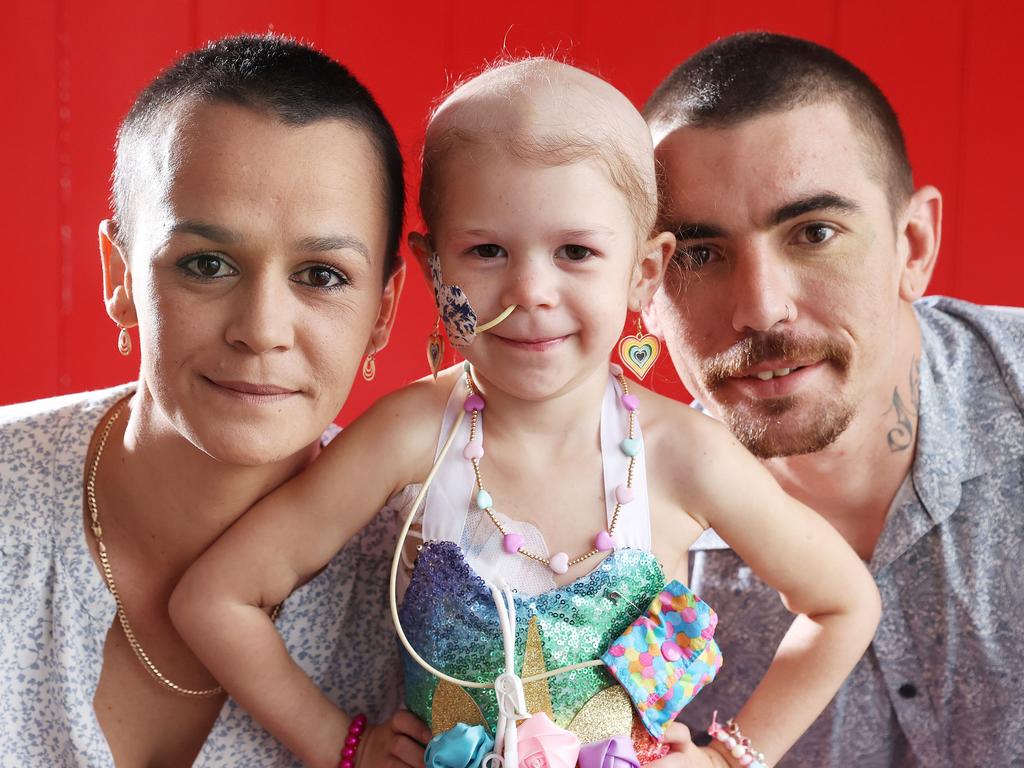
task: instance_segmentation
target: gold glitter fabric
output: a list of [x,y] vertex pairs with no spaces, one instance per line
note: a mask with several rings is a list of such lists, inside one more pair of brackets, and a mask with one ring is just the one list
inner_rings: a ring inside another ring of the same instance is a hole
[[[637,550],[617,549],[588,574],[570,584],[536,596],[516,597],[516,666],[522,675],[549,670],[598,658],[658,594],[665,583],[662,568],[652,554]],[[433,666],[449,675],[472,681],[491,682],[505,670],[498,614],[490,590],[466,562],[458,545],[451,542],[427,542],[420,551],[400,612],[403,627],[414,648]],[[546,691],[530,685],[530,704],[552,709],[553,721],[590,741],[607,737],[615,728],[617,736],[629,734],[632,723],[624,717],[625,694],[602,665],[565,673],[546,680]],[[447,726],[474,711],[467,698],[474,700],[493,732],[499,711],[493,689],[464,689],[462,698],[410,659],[405,656],[407,707],[427,723]],[[652,759],[662,752],[641,727],[632,729],[638,752]],[[599,693],[602,698],[587,706]]]

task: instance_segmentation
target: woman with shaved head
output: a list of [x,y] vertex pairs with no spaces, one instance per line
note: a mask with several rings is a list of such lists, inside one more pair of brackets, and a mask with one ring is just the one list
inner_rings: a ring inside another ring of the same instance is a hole
[[[120,128],[114,177],[114,217],[99,226],[105,298],[112,325],[110,355],[140,348],[139,380],[123,387],[0,408],[0,742],[5,766],[295,766],[296,759],[227,697],[216,677],[190,652],[172,626],[166,606],[173,587],[191,562],[258,499],[315,459],[365,357],[386,345],[403,276],[397,256],[404,199],[400,156],[393,132],[367,90],[339,64],[304,45],[271,36],[227,38],[183,57],[143,89]],[[352,636],[388,631],[381,593],[393,531],[382,517],[271,612],[281,639],[320,688],[342,705],[385,720],[397,706],[398,662],[389,645],[364,662],[359,675],[349,666],[346,644]]]

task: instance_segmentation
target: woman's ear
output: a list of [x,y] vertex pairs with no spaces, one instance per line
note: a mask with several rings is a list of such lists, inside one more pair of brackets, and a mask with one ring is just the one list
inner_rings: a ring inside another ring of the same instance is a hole
[[132,274],[127,252],[119,242],[116,222],[110,219],[100,221],[98,234],[103,282],[104,302],[108,316],[121,327],[134,327],[138,322],[132,296]]
[[387,344],[397,316],[397,309],[406,277],[406,266],[404,261],[399,260],[398,264],[386,282],[382,293],[380,308],[367,348],[366,353],[382,351]]
[[630,287],[629,309],[634,312],[638,312],[649,305],[663,279],[666,268],[675,251],[676,239],[671,232],[663,232],[646,241],[634,272],[634,277]]
[[941,237],[942,201],[941,193],[935,187],[925,186],[913,192],[902,219],[903,226],[898,233],[898,251],[900,258],[900,296],[904,301],[913,302],[924,294],[935,268]]

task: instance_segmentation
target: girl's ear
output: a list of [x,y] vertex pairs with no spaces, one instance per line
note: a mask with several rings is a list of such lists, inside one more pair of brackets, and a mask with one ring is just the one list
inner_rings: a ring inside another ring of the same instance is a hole
[[638,312],[649,305],[663,279],[666,268],[676,249],[676,238],[671,232],[662,232],[645,242],[642,252],[634,271],[634,277],[630,287],[629,309],[634,312]]
[[414,255],[416,260],[428,283],[432,283],[433,279],[429,269],[428,261],[433,249],[429,238],[429,234],[416,232],[410,232],[408,239],[408,244]]
[[121,327],[134,327],[137,323],[137,317],[132,296],[132,275],[128,255],[118,241],[116,221],[105,219],[100,222],[98,231],[103,283],[104,302],[108,316]]

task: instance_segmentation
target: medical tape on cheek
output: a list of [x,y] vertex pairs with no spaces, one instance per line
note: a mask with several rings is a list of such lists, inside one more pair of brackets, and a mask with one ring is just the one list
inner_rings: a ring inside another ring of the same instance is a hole
[[491,329],[508,317],[517,306],[513,305],[506,308],[497,317],[486,323],[478,325],[476,313],[464,291],[457,285],[444,283],[442,278],[439,255],[432,251],[428,261],[436,304],[449,339],[452,345],[457,348],[465,347],[472,343],[477,333],[481,333]]

